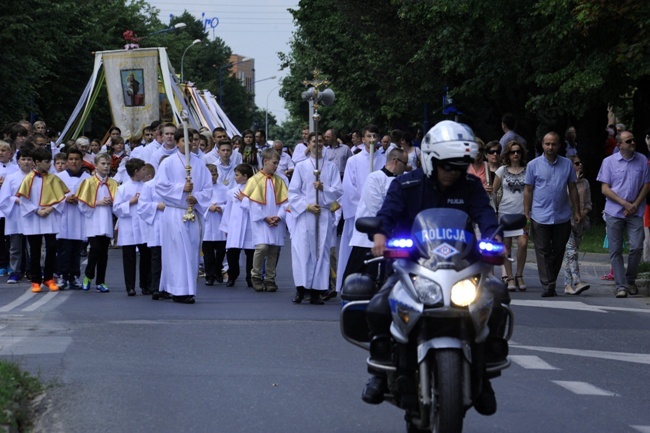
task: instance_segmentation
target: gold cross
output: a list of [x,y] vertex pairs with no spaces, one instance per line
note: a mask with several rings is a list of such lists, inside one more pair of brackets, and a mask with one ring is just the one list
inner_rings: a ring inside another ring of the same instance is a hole
[[324,80],[319,78],[320,72],[318,69],[314,69],[313,74],[314,78],[311,80],[304,80],[302,85],[314,87],[314,109],[317,110],[318,108],[318,95],[320,88],[326,86],[330,84],[330,80]]

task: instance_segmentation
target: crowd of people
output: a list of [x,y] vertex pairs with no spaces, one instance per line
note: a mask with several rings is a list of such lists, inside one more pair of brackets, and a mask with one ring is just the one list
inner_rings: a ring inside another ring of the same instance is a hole
[[[344,137],[332,128],[317,136],[304,126],[301,139],[291,152],[280,140],[268,141],[264,131],[244,130],[242,136],[229,137],[224,128],[185,131],[173,124],[156,122],[143,129],[140,141],[125,141],[118,127],[112,127],[104,140],[82,137],[57,145],[58,134],[42,121],[7,124],[0,146],[0,231],[0,275],[7,275],[10,285],[28,277],[34,292],[67,288],[107,292],[106,271],[109,247],[118,245],[122,249],[124,288],[129,297],[136,295],[136,282],[143,294],[184,303],[194,303],[199,269],[205,273],[205,285],[235,285],[240,275],[240,255],[245,252],[245,284],[257,291],[276,292],[276,266],[287,232],[291,238],[291,254],[296,304],[306,299],[317,305],[336,297],[347,275],[369,271],[363,264],[374,244],[353,228],[356,218],[378,214],[393,179],[425,165],[419,138],[395,129],[381,136],[378,126],[369,125]],[[477,138],[478,152],[466,172],[478,178],[496,214],[525,213],[530,223],[525,229],[503,233],[509,259],[501,272],[508,291],[527,290],[524,274],[529,233],[533,236],[543,296],[554,296],[559,271],[564,263],[564,294],[577,295],[590,288],[580,277],[578,250],[592,210],[590,184],[585,180],[574,128],[568,128],[563,141],[556,132],[545,135],[541,154],[528,163],[527,141],[515,132],[514,116],[507,114],[502,117],[503,137],[486,143]],[[619,298],[637,292],[634,281],[643,249],[643,206],[648,189],[647,159],[636,151],[634,137],[618,125],[612,154],[606,158],[598,176],[607,200],[605,212],[613,273]],[[630,239],[630,261],[626,271],[622,263],[623,230]],[[87,268],[81,271],[81,256],[88,256]],[[512,257],[513,241],[517,247],[516,257]],[[187,162],[192,168],[187,178]]]

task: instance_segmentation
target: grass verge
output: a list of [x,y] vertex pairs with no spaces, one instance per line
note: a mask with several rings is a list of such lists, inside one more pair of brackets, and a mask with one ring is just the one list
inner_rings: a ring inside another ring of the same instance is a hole
[[23,432],[27,431],[31,425],[30,416],[30,402],[43,388],[39,380],[35,378],[26,372],[22,371],[15,363],[3,361],[0,361],[0,426],[11,432]]

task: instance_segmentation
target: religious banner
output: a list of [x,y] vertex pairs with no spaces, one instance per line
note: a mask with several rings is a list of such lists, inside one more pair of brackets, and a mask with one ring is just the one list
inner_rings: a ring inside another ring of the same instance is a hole
[[106,77],[106,82],[111,110],[113,124],[121,129],[122,135],[127,140],[141,136],[143,128],[159,118],[159,109],[160,105],[158,85],[158,49],[143,49],[103,52],[102,54]]

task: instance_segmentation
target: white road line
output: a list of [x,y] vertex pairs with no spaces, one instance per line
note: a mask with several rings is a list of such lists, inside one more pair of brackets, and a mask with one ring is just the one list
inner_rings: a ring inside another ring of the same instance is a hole
[[650,314],[650,309],[601,306],[590,305],[577,301],[560,301],[528,300],[512,300],[510,304],[525,307],[533,307],[572,310],[605,313],[609,311],[617,311],[643,313]]
[[567,381],[551,381],[554,383],[576,394],[581,395],[604,396],[619,396],[618,394],[607,391],[585,382]]
[[641,433],[650,433],[650,426],[640,426],[630,425],[630,427]]
[[8,304],[0,308],[0,313],[8,312],[21,305],[31,299],[35,294],[31,292],[31,287],[25,293],[15,300]]
[[543,360],[537,356],[515,355],[509,355],[508,358],[523,368],[527,369],[550,370],[557,370],[559,369],[547,363]]
[[27,307],[20,311],[29,312],[36,310],[51,300],[59,293],[58,291],[54,292],[49,291],[51,292],[46,293],[41,299]]
[[513,344],[509,344],[511,349],[521,349],[568,355],[587,357],[628,362],[650,365],[650,354],[630,353],[599,351],[575,349],[548,347],[526,346]]

